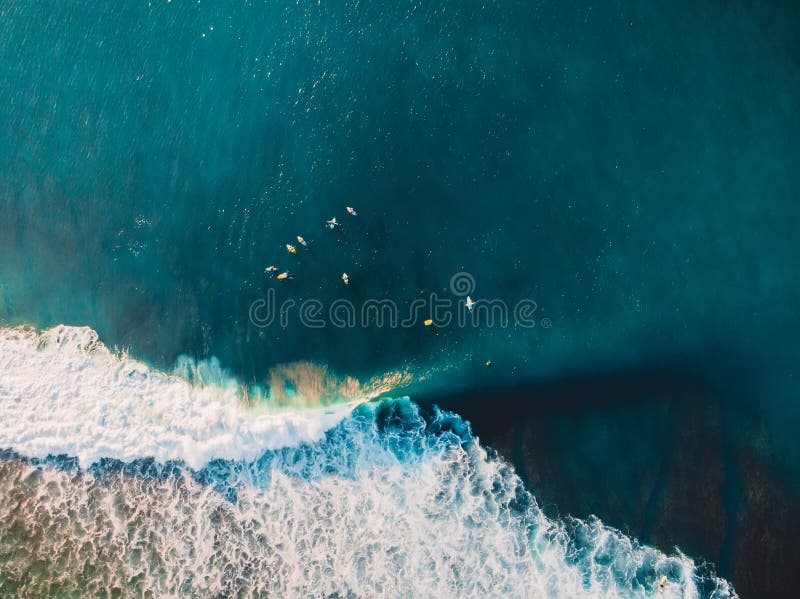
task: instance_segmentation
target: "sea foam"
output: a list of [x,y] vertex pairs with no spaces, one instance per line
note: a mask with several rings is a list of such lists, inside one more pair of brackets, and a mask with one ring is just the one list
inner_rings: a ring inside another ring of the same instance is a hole
[[660,575],[668,578],[662,597],[735,597],[732,587],[677,551],[671,556],[640,544],[595,519],[562,521],[546,517],[509,466],[483,448],[458,416],[441,412],[425,416],[409,400],[389,400],[362,406],[317,441],[268,452],[251,463],[216,461],[197,473],[179,466],[159,467],[148,461],[126,465],[107,461],[86,471],[52,460],[42,462],[0,455],[0,557],[0,590],[20,595],[119,594],[138,596],[264,597],[543,597],[653,597]]
[[[106,457],[127,461],[150,456],[159,461],[178,460],[198,469],[214,458],[252,460],[268,450],[315,440],[344,418],[360,400],[351,396],[338,404],[310,406],[308,397],[296,408],[286,404],[265,406],[254,400],[251,393],[212,362],[198,367],[185,358],[179,361],[178,369],[184,376],[161,372],[122,353],[109,351],[91,328],[60,326],[40,332],[27,328],[0,328],[0,448],[10,448],[27,456],[65,455],[77,458],[84,467]],[[191,371],[193,383],[185,376]]]

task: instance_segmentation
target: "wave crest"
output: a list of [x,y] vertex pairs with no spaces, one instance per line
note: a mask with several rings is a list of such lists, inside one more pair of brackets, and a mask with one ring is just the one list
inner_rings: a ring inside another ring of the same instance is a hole
[[[174,373],[161,372],[129,357],[126,352],[109,350],[90,327],[59,326],[39,332],[25,327],[0,329],[0,422],[0,445],[30,456],[75,455],[84,467],[106,456],[127,461],[151,456],[160,461],[179,460],[194,468],[200,468],[214,458],[253,460],[267,450],[316,440],[348,414],[354,406],[387,389],[392,378],[363,385],[354,379],[339,381],[325,369],[309,364],[283,367],[276,379],[283,387],[244,387],[222,368],[215,359],[199,362],[184,357],[179,360]],[[295,391],[290,395],[288,385],[293,381]]]

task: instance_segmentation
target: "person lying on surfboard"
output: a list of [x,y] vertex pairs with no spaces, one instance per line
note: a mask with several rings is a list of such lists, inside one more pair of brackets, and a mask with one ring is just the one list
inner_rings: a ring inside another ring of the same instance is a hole
[[356,210],[352,207],[347,206],[346,209],[349,214],[353,216],[357,216],[357,214]]

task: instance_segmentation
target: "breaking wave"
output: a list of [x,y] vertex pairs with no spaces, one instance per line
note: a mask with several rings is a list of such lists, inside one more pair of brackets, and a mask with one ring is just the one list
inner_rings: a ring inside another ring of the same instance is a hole
[[388,390],[403,379],[399,374],[388,375],[363,385],[351,378],[339,380],[324,368],[305,363],[277,366],[269,387],[243,387],[214,360],[198,362],[186,357],[180,358],[173,374],[161,372],[103,345],[94,331],[86,327],[60,326],[40,332],[27,328],[0,328],[0,447],[10,447],[28,456],[68,455],[77,458],[82,466],[88,466],[105,456],[126,461],[150,457],[160,461],[179,460],[196,469],[216,458],[254,460],[267,450],[315,440],[345,417],[354,406]]
[[[594,518],[557,520],[546,516],[508,464],[481,445],[458,415],[436,410],[427,414],[408,399],[273,412],[270,407],[248,407],[237,384],[199,383],[202,367],[189,378],[160,373],[103,347],[88,329],[57,328],[38,334],[26,329],[7,329],[0,340],[0,412],[2,420],[0,463],[0,594],[7,596],[65,595],[346,597],[407,596],[434,597],[642,597],[656,594],[658,577],[667,576],[663,597],[735,597],[731,585],[677,550],[672,556],[642,545]],[[291,385],[294,393],[319,387]]]

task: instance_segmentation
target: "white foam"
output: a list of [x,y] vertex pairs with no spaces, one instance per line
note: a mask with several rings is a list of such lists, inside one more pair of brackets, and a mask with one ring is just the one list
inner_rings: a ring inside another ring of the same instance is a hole
[[[124,461],[152,457],[160,461],[179,460],[196,469],[217,458],[253,460],[265,451],[318,439],[352,410],[354,401],[324,407],[289,409],[247,407],[247,391],[217,367],[215,380],[194,385],[182,377],[158,371],[123,354],[111,352],[99,341],[96,332],[86,327],[59,326],[39,333],[28,328],[1,328],[0,336],[0,448],[11,448],[26,456],[66,455],[76,457],[84,467],[104,457],[116,458]],[[184,360],[181,370],[188,370]]]
[[[72,594],[101,595],[115,588],[130,596],[418,597],[601,598],[644,597],[699,598],[701,581],[706,597],[736,596],[726,581],[705,577],[691,559],[679,553],[667,555],[641,545],[596,520],[563,522],[546,518],[507,465],[487,453],[474,439],[432,432],[410,406],[402,417],[402,425],[388,430],[369,417],[371,408],[344,420],[337,431],[315,445],[281,450],[246,468],[217,469],[201,479],[175,472],[156,478],[110,470],[104,476],[0,460],[0,554],[9,557],[2,566],[7,586],[23,595]],[[656,582],[661,575],[669,577],[663,595],[657,595]],[[39,576],[25,575],[39,566]]]

